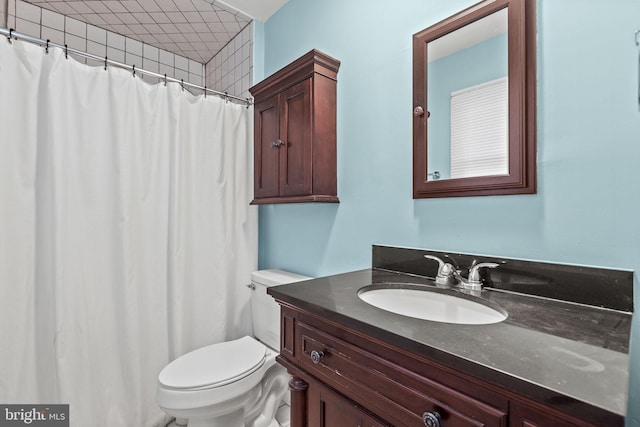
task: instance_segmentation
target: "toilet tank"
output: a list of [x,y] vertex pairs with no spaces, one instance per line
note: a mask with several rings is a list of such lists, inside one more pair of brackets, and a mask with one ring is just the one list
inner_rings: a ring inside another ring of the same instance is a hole
[[293,273],[275,269],[270,269],[253,272],[251,278],[252,282],[251,307],[253,323],[254,337],[278,352],[280,345],[280,307],[271,296],[266,293],[268,287],[311,279],[308,277]]

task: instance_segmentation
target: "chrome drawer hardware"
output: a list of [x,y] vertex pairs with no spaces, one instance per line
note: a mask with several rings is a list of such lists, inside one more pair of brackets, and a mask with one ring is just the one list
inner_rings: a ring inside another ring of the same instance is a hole
[[440,427],[440,423],[441,417],[439,413],[435,411],[433,412],[424,412],[422,417],[424,425],[427,427]]
[[315,350],[314,349],[311,353],[311,358],[314,364],[318,364],[323,359],[325,354],[321,351],[319,352]]

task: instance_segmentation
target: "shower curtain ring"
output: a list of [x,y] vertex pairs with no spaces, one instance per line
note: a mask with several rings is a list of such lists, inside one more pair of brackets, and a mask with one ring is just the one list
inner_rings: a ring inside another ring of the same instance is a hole
[[104,69],[106,72],[107,68],[108,60],[107,56],[105,56],[104,63]]
[[132,72],[133,72],[132,74],[135,79],[136,75],[136,68],[135,63],[132,68]]
[[47,54],[49,53],[49,49],[50,39],[47,39],[46,42],[45,53]]
[[65,44],[65,59],[68,59],[68,46],[69,45]]
[[164,77],[164,85],[166,88],[167,82],[167,75],[165,72]]
[[181,88],[183,92],[185,88],[184,87],[184,79],[181,79]]
[[204,97],[206,100],[207,92],[207,88],[205,84],[203,92],[204,93]]
[[15,29],[11,28],[9,30],[9,36],[8,34],[7,39],[10,45],[11,43],[12,45],[12,34],[14,30]]
[[228,104],[229,100],[228,91],[227,93],[225,90],[224,97],[225,100]]

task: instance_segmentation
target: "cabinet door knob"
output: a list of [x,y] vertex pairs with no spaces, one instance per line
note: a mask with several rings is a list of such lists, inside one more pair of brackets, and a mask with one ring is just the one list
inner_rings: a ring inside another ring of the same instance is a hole
[[278,148],[283,145],[284,145],[284,142],[281,140],[279,139],[273,142],[272,143],[272,148]]
[[439,413],[435,411],[433,412],[424,412],[422,418],[423,418],[423,422],[426,427],[440,427],[440,423],[441,417]]
[[324,352],[320,351],[313,350],[311,353],[311,358],[314,364],[318,364],[324,357]]
[[[420,117],[424,116],[425,112],[424,108],[421,106],[417,106],[416,108],[415,106],[413,113],[415,117]],[[428,111],[426,111],[427,118],[431,117],[430,116],[430,112]]]

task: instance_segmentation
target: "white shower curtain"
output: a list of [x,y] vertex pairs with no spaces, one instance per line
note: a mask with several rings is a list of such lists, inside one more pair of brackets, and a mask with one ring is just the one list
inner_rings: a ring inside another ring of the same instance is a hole
[[87,66],[65,58],[64,53],[52,48],[48,54],[35,45],[0,38],[0,403],[37,404],[69,403],[71,427],[162,426],[167,420],[154,402],[157,374],[172,359],[195,348],[252,332],[248,308],[250,273],[257,266],[257,211],[249,205],[252,184],[251,163],[252,110],[214,97],[195,97],[174,84],[149,85],[125,70]]

